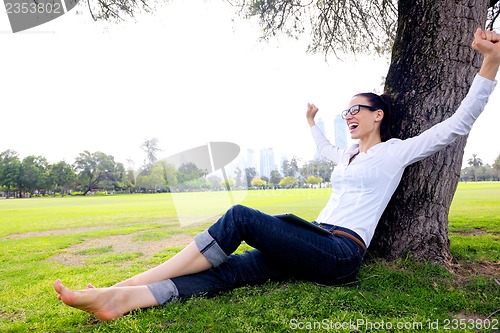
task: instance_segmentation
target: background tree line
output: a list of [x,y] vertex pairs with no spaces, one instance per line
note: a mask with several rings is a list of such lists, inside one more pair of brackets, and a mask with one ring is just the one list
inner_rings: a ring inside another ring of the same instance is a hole
[[500,181],[500,154],[494,161],[493,165],[484,164],[481,158],[479,158],[477,154],[473,154],[473,156],[466,162],[469,166],[462,169],[461,172],[461,181]]
[[[93,153],[86,151],[80,153],[72,164],[62,161],[51,164],[43,156],[27,156],[21,160],[16,151],[8,150],[0,153],[0,191],[6,197],[29,197],[36,195],[94,194],[98,191],[112,191],[136,193],[152,193],[176,191],[217,191],[227,189],[269,189],[317,186],[330,182],[332,167],[330,162],[318,160],[311,160],[299,167],[300,159],[296,157],[283,161],[281,172],[275,169],[269,176],[258,176],[254,167],[249,167],[242,170],[237,166],[227,181],[214,174],[209,174],[192,163],[184,163],[177,169],[165,160],[158,160],[155,155],[158,151],[156,143],[152,145],[147,139],[143,147],[147,157],[140,170],[126,169],[123,164],[115,161],[113,156],[98,151]],[[492,166],[483,164],[483,161],[474,153],[468,161],[468,166],[461,170],[461,181],[500,181],[500,154]]]
[[137,170],[126,169],[123,163],[116,162],[113,156],[99,151],[92,153],[88,151],[84,151],[77,156],[73,165],[63,161],[51,164],[45,157],[31,155],[21,159],[17,152],[9,149],[0,153],[0,192],[7,197],[25,197],[49,195],[64,195],[69,194],[84,195],[110,191],[145,193],[151,193],[175,191],[196,191],[223,190],[228,187],[232,189],[273,188],[287,188],[314,185],[329,181],[331,173],[331,164],[325,161],[310,161],[299,167],[299,159],[295,158],[283,162],[283,175],[277,170],[273,170],[270,177],[258,177],[254,167],[249,167],[241,170],[238,166],[226,181],[214,174],[209,174],[192,163],[184,163],[177,169],[165,160],[158,160],[156,156],[158,151],[157,141],[148,140],[141,146],[146,154],[144,165]]

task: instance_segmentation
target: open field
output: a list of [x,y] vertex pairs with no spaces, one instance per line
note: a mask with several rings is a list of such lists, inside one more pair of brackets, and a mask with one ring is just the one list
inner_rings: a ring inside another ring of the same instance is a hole
[[[195,208],[201,203],[219,213],[223,211],[217,199],[227,194],[194,193],[178,194],[175,199],[169,194],[0,200],[0,332],[284,332],[293,330],[314,331],[358,331],[424,332],[451,331],[465,327],[461,332],[490,331],[500,330],[500,183],[469,183],[459,185],[450,213],[450,232],[451,250],[456,262],[452,273],[438,266],[417,263],[408,257],[393,263],[378,261],[364,264],[356,284],[334,287],[327,287],[304,282],[269,283],[262,286],[241,288],[210,299],[196,299],[163,307],[136,311],[112,323],[100,323],[90,315],[59,304],[51,285],[59,277],[70,288],[84,288],[89,281],[98,287],[108,286],[162,262],[171,257],[213,221],[180,226],[176,218],[176,203],[186,202]],[[329,189],[249,191],[242,203],[269,213],[293,212],[312,221],[328,199]]]

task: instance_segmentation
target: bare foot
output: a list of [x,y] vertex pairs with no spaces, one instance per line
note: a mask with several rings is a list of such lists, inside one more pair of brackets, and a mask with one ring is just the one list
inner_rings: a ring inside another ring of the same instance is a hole
[[95,288],[91,285],[85,290],[70,290],[62,284],[60,280],[54,282],[54,289],[58,294],[58,298],[67,305],[87,312],[94,315],[102,321],[107,321],[115,319],[122,316],[131,310],[128,309],[124,309],[120,306],[123,305],[123,295],[112,291],[108,288]]

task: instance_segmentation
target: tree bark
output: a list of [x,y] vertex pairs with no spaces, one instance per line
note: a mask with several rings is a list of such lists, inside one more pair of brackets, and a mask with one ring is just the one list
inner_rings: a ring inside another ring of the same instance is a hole
[[[386,81],[385,91],[393,97],[394,103],[392,122],[392,136],[403,139],[417,135],[437,123],[451,116],[464,98],[480,64],[481,56],[470,47],[474,31],[478,27],[483,27],[486,20],[488,2],[475,0],[400,0],[398,11],[398,29],[393,49],[391,63]],[[410,254],[419,259],[448,265],[451,261],[448,234],[448,212],[459,178],[466,137],[461,137],[451,145],[438,153],[407,168],[400,184],[382,217],[370,247],[371,256],[393,259],[403,257]]]

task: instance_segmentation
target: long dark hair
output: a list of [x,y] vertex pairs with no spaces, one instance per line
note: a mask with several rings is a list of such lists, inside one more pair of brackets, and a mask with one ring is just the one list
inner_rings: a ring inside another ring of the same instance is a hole
[[391,138],[390,130],[391,120],[392,102],[390,97],[386,94],[378,95],[374,93],[361,93],[354,96],[358,96],[365,97],[369,102],[371,106],[375,107],[384,111],[384,116],[380,127],[381,141],[384,142]]

